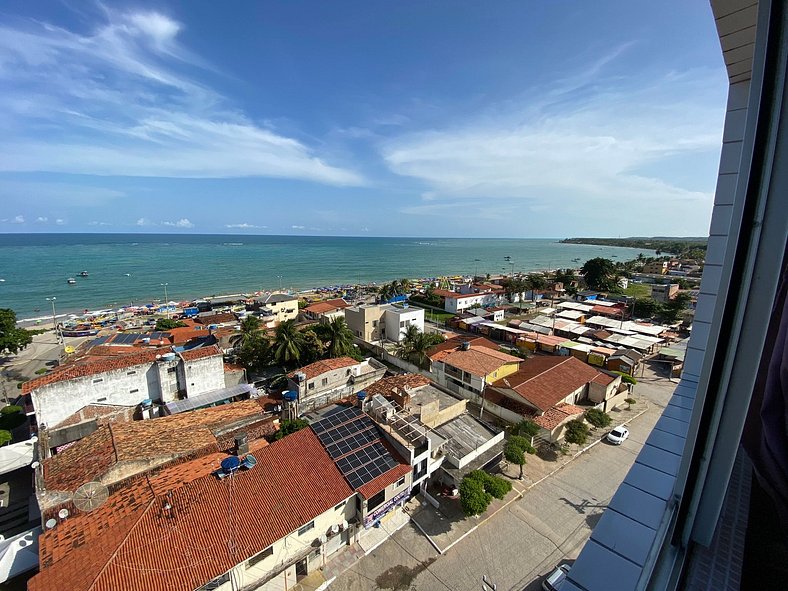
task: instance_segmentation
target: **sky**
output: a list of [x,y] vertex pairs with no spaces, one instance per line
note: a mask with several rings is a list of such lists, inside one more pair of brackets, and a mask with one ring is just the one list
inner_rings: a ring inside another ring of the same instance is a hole
[[722,137],[727,81],[710,7],[706,1],[585,0],[476,2],[459,0],[412,1],[178,2],[93,3],[74,0],[33,2],[4,1],[0,11],[0,232],[123,232],[533,238],[583,236],[707,236]]

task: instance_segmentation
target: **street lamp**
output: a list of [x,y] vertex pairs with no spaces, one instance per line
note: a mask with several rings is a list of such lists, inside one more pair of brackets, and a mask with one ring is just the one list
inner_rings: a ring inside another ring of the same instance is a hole
[[56,340],[60,341],[59,336],[57,330],[56,314],[55,307],[56,297],[54,296],[50,298],[44,298],[51,303],[52,309],[53,330],[55,331]]
[[164,301],[167,318],[169,319],[169,309],[167,288],[168,284],[167,282],[163,283],[159,285],[164,287],[164,293],[165,297]]
[[279,281],[279,290],[281,293],[282,289],[282,275],[277,275],[277,277]]

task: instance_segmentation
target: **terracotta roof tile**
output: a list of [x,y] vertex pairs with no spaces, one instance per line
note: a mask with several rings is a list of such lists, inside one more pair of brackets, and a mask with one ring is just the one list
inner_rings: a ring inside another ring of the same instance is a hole
[[331,299],[315,303],[305,308],[304,311],[314,314],[322,314],[349,307],[350,305],[345,300],[340,298],[341,299]]
[[214,356],[220,356],[223,354],[215,344],[211,346],[197,348],[184,351],[179,354],[184,361],[194,361],[196,360]]
[[564,421],[571,417],[583,414],[586,410],[574,405],[564,404],[560,404],[555,407],[550,408],[543,414],[534,418],[533,421],[541,427],[550,431],[554,429]]
[[297,372],[301,372],[305,374],[307,380],[311,379],[329,371],[353,366],[359,364],[359,362],[349,357],[341,357],[329,359],[321,360],[308,365],[291,372],[288,376],[292,378]]
[[231,323],[235,323],[237,319],[234,313],[228,312],[218,313],[209,315],[199,316],[195,319],[196,322],[203,325]]
[[495,382],[493,386],[498,388],[514,390],[527,401],[542,411],[546,411],[561,401],[573,392],[591,382],[600,372],[591,366],[573,357],[535,356],[524,361],[517,372]]
[[134,349],[133,352],[120,355],[107,356],[102,358],[92,359],[62,366],[55,371],[24,383],[22,387],[22,392],[27,393],[39,387],[54,383],[97,374],[118,369],[122,369],[154,362],[157,356],[170,352],[168,348],[161,349],[148,349],[142,350]]
[[489,347],[472,344],[469,350],[463,350],[459,349],[439,351],[430,357],[434,361],[440,361],[477,376],[483,377],[510,363],[521,363],[521,359]]
[[224,455],[216,454],[169,468],[153,477],[138,480],[111,495],[107,503],[87,515],[74,510],[71,517],[40,537],[41,571],[27,583],[29,591],[139,591],[192,591],[258,553],[354,494],[310,428],[304,429],[255,452],[258,464],[252,469],[221,480],[210,474]]
[[495,343],[483,337],[467,337],[460,335],[449,339],[430,348],[427,353],[430,358],[438,352],[456,349],[461,346],[464,342],[469,342],[472,346],[485,347],[496,350],[498,349],[498,345]]
[[430,384],[430,380],[426,377],[420,374],[402,374],[400,375],[385,377],[372,384],[365,389],[369,397],[378,394],[384,396],[391,396],[398,390],[410,390]]
[[388,486],[396,482],[411,471],[411,465],[401,463],[388,471],[360,487],[357,491],[367,500]]

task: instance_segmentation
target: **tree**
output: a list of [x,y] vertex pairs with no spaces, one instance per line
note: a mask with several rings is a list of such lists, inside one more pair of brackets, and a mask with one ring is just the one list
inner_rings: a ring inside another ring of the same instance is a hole
[[525,457],[526,452],[532,454],[536,451],[525,437],[516,435],[512,435],[508,440],[504,449],[504,456],[506,460],[514,464],[519,465],[519,479],[522,480],[523,476],[523,466],[526,462]]
[[589,288],[597,290],[610,290],[616,285],[615,276],[615,266],[611,260],[604,258],[598,257],[588,260],[582,267],[581,272]]
[[426,333],[421,331],[414,323],[408,326],[399,346],[398,354],[401,358],[414,363],[422,369],[426,369],[429,365],[429,358],[426,353],[431,347],[444,341],[443,335],[439,333]]
[[304,364],[308,364],[323,358],[326,348],[324,343],[318,336],[314,330],[308,329],[302,332],[303,341],[302,354],[302,361]]
[[186,324],[180,320],[167,318],[160,318],[156,320],[155,331],[165,331],[186,326]]
[[5,430],[0,430],[0,446],[5,445],[11,441],[12,441],[13,437],[11,433],[9,431]]
[[555,272],[554,278],[556,282],[562,283],[565,289],[569,288],[572,282],[576,280],[575,270],[568,268],[563,270],[559,269]]
[[636,403],[636,400],[633,398],[626,398],[625,401],[626,402],[628,406],[627,410],[630,410],[632,405]]
[[334,358],[349,355],[353,350],[353,335],[346,322],[343,317],[338,316],[331,319],[328,323],[323,325],[323,332],[321,336],[328,342],[327,354],[330,358]]
[[304,428],[308,427],[309,423],[305,420],[301,419],[286,419],[281,421],[279,428],[274,435],[274,441],[279,440],[288,435],[296,432]]
[[633,307],[633,316],[639,318],[651,318],[658,314],[661,309],[661,305],[650,297],[643,298],[636,298]]
[[592,408],[585,412],[585,417],[586,421],[595,427],[603,428],[608,426],[612,422],[612,418],[605,412],[599,409]]
[[4,353],[15,354],[24,349],[32,342],[32,332],[16,326],[17,321],[15,312],[10,309],[0,309],[0,353]]
[[566,426],[565,438],[565,442],[580,445],[582,445],[586,443],[589,432],[587,425],[581,420],[575,419],[576,420],[569,421]]
[[533,439],[540,433],[541,429],[534,421],[526,419],[516,424],[512,430],[512,434],[524,437],[530,441],[530,445],[533,446]]
[[299,364],[302,358],[303,340],[303,335],[298,329],[294,318],[283,322],[278,325],[276,330],[273,348],[273,354],[275,362],[284,366],[291,366]]
[[245,367],[253,370],[258,369],[268,364],[271,358],[271,346],[270,342],[261,332],[248,338],[240,347],[236,347],[235,354],[241,364]]
[[683,312],[687,307],[691,300],[690,294],[686,292],[678,292],[670,301],[663,305],[660,314],[661,321],[668,323],[675,323],[680,317]]
[[230,339],[230,344],[234,347],[241,347],[245,344],[258,336],[261,329],[261,323],[258,317],[250,315],[243,320],[240,325],[240,333],[233,335]]
[[464,512],[467,516],[478,515],[485,512],[493,498],[503,499],[512,487],[511,483],[498,477],[493,476],[481,470],[474,470],[466,475],[461,482],[459,490],[461,504]]

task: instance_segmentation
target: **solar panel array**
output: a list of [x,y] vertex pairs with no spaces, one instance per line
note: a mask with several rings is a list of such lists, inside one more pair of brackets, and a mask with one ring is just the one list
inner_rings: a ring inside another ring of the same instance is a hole
[[89,342],[87,348],[91,348],[95,346],[103,345],[109,338],[109,336],[101,336]]
[[311,427],[352,488],[357,489],[396,466],[398,463],[381,441],[376,425],[371,418],[354,407],[337,411],[312,424]]

